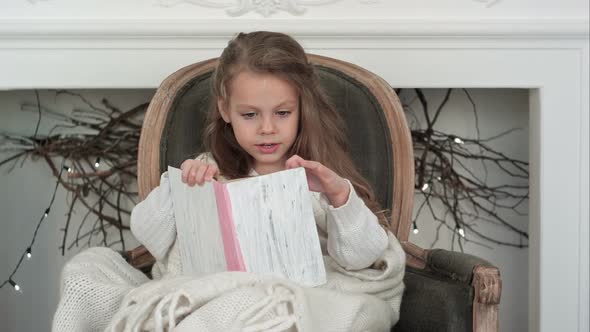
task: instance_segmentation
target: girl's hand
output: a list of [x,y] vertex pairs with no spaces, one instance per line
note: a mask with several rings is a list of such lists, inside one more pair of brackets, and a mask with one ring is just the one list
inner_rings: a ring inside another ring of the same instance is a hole
[[350,192],[350,188],[347,181],[330,169],[319,162],[306,160],[297,155],[294,155],[287,160],[285,165],[287,169],[299,167],[305,167],[308,184],[311,191],[320,192],[324,193],[330,202],[331,205],[337,208],[343,205],[347,202]]
[[219,170],[216,165],[207,163],[199,160],[191,159],[187,159],[181,164],[182,176],[181,175],[182,182],[186,183],[190,186],[194,186],[196,182],[199,185],[203,185],[205,181],[211,181],[215,177],[219,175]]

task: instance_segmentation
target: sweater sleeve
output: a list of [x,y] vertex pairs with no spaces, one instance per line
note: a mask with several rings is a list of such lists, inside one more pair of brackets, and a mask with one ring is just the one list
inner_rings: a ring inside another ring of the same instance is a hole
[[340,265],[346,269],[351,270],[357,270],[369,267],[383,254],[388,245],[388,238],[385,231],[378,222],[377,216],[366,206],[364,202],[356,193],[351,183],[347,180],[350,187],[350,193],[347,202],[338,208],[334,208],[328,201],[324,195],[321,195],[320,203],[322,204],[322,208],[326,211],[328,236],[327,247],[328,254]]
[[176,237],[176,229],[173,208],[173,203],[171,195],[171,190],[167,171],[161,175],[160,185],[152,190],[145,199],[133,208],[130,219],[130,227],[133,234],[141,244],[143,244],[158,261],[163,259],[174,242]]

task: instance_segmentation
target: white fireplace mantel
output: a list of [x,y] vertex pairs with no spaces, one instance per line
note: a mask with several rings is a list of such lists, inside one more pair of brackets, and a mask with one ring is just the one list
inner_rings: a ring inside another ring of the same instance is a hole
[[296,16],[291,10],[279,10],[266,16],[252,9],[232,18],[226,11],[242,1],[165,1],[169,8],[146,1],[90,1],[85,6],[74,0],[23,1],[8,7],[0,4],[0,90],[43,88],[154,88],[168,75],[184,65],[217,56],[235,32],[261,29],[292,33],[311,52],[335,57],[361,65],[379,74],[395,87],[453,87],[526,88],[531,90],[530,129],[531,194],[530,227],[530,331],[585,331],[589,330],[589,167],[589,81],[588,2],[581,0],[464,1],[464,6],[453,11],[440,3],[457,7],[457,1],[420,0],[401,5],[391,1],[322,1],[291,1],[306,10]]

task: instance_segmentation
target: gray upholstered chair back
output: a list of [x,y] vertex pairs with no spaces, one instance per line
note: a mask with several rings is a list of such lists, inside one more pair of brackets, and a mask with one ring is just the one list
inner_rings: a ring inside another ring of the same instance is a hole
[[[392,219],[392,230],[396,230],[400,221],[400,207],[395,211],[394,184],[405,184],[405,194],[399,187],[398,195],[413,196],[413,168],[407,162],[413,163],[409,135],[401,107],[395,93],[384,81],[368,71],[350,64],[320,56],[310,55],[310,60],[315,64],[323,87],[344,119],[349,140],[351,156],[356,165],[372,186],[382,207],[397,213]],[[140,194],[143,198],[157,183],[152,183],[147,187],[142,187],[142,180],[146,178],[145,163],[157,163],[157,170],[151,166],[149,176],[157,181],[159,175],[166,170],[168,165],[178,167],[185,159],[193,157],[202,151],[202,135],[210,105],[210,82],[216,60],[213,59],[184,68],[170,76],[159,88],[150,105],[146,119],[148,123],[157,117],[157,122],[152,126],[144,124],[140,143],[139,172]],[[150,158],[142,158],[142,150],[149,149]],[[391,122],[404,122],[394,127]],[[411,203],[411,197],[406,197],[406,204]],[[407,223],[405,232],[409,232],[409,218]],[[403,172],[396,172],[397,167],[403,168]],[[396,161],[404,161],[399,166]],[[158,136],[153,130],[160,131]]]

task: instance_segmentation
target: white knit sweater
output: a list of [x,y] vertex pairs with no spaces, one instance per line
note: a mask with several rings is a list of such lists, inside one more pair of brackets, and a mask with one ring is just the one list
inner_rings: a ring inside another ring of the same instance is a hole
[[[370,266],[382,255],[388,244],[388,238],[384,229],[379,225],[377,217],[372,212],[357,195],[349,180],[350,193],[347,202],[338,208],[331,206],[323,194],[311,192],[314,215],[319,235],[322,252],[329,255],[342,267],[349,270],[359,270]],[[148,196],[133,209],[130,222],[131,230],[140,243],[144,245],[156,259],[153,272],[155,278],[165,275],[178,275],[181,271],[178,249],[176,245],[176,231],[170,185],[167,172],[161,175],[160,184]],[[203,154],[196,158],[214,163],[208,155]],[[252,170],[251,175],[258,175]],[[226,180],[221,177],[220,181]]]

